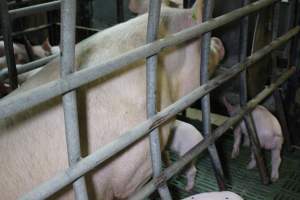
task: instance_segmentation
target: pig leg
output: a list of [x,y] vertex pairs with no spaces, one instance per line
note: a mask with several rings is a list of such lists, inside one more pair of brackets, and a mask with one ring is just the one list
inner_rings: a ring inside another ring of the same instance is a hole
[[242,127],[238,126],[234,129],[234,143],[232,152],[231,156],[232,158],[236,158],[239,154],[239,150],[241,141],[242,134],[241,132],[241,128]]
[[282,159],[281,158],[280,151],[281,153],[281,148],[276,148],[271,151],[272,168],[271,177],[271,181],[274,182],[278,180],[279,176],[279,169],[281,162]]
[[192,161],[191,165],[190,163],[188,167],[189,168],[187,168],[185,173],[187,178],[187,184],[185,188],[186,191],[191,191],[193,189],[195,181],[195,177],[196,177],[197,170],[195,166],[195,161]]
[[249,147],[250,146],[250,142],[249,137],[248,135],[244,134],[244,138],[243,145],[245,147]]
[[247,169],[253,169],[256,165],[256,161],[253,151],[251,154],[251,159],[247,166]]
[[[175,128],[173,138],[171,142],[171,149],[179,154],[180,156],[181,157],[201,141],[203,138],[200,132],[193,126],[187,123],[177,120],[176,120],[175,124]],[[195,161],[194,161],[188,165],[185,172],[187,179],[187,184],[185,188],[186,192],[192,189],[194,185],[194,181],[196,174],[196,172]]]

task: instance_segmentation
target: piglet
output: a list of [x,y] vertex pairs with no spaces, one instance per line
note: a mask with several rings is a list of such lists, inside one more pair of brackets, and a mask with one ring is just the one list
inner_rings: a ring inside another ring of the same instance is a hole
[[[271,150],[272,167],[271,176],[271,181],[274,182],[279,179],[279,170],[280,164],[282,159],[280,154],[283,142],[283,139],[281,127],[276,117],[271,114],[265,107],[258,105],[252,112],[252,114],[258,137],[260,144],[263,149]],[[242,136],[241,132],[245,135],[244,142],[245,146],[249,146],[249,138],[245,124],[243,120],[234,130],[234,144],[232,154],[232,158],[236,158],[239,153],[239,148],[241,141]],[[224,96],[223,102],[228,111],[231,116],[236,112],[239,106],[234,106],[229,103]],[[251,155],[251,160],[246,168],[251,169],[256,166],[256,162],[253,151]]]
[[[203,140],[203,137],[199,131],[192,125],[182,121],[176,120],[173,129],[173,136],[170,142],[170,149],[175,152],[180,156],[182,156],[199,143]],[[185,173],[187,180],[187,184],[185,188],[186,191],[190,191],[193,188],[196,174],[197,170],[195,166],[195,161],[192,161],[188,166],[185,171]]]

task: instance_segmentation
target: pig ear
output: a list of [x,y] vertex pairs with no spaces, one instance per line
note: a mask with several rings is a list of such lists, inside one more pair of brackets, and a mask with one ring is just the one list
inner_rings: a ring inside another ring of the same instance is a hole
[[193,6],[192,8],[193,18],[193,19],[197,21],[197,23],[202,23],[203,19],[203,0],[196,0],[196,1]]
[[43,43],[42,45],[42,49],[46,51],[51,53],[51,47],[52,47],[49,42],[49,40],[47,37],[46,39]]

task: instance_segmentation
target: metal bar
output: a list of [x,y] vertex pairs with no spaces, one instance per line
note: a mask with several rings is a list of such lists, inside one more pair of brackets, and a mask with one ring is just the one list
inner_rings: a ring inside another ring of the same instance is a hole
[[[247,67],[252,65],[259,61],[274,50],[285,43],[299,32],[300,28],[299,27],[292,30],[288,33],[278,39],[255,53],[244,62],[233,66],[230,71],[216,77],[208,82],[208,83],[201,86],[158,113],[154,116],[143,122],[129,131],[123,134],[119,138],[99,149],[92,154],[84,158],[80,161],[72,168],[66,170],[60,173],[36,188],[21,199],[44,199],[50,196],[81,176],[88,172],[125,148],[145,136],[151,131],[156,128],[161,124],[167,121],[199,99],[224,83],[234,78]],[[12,98],[7,98],[1,102],[3,102]],[[0,107],[7,106],[2,104]],[[23,100],[22,103],[27,102]]]
[[[246,115],[244,119],[251,143],[251,149],[255,156],[260,175],[263,184],[267,184],[269,183],[269,179],[263,156],[262,157],[262,152],[260,148],[261,146],[258,138],[257,133],[254,122],[252,118],[252,114],[248,114],[250,115]],[[248,31],[249,17],[247,16],[241,20],[241,38],[242,38],[240,50],[240,62],[242,62],[246,59],[247,55],[248,39]],[[248,96],[247,91],[247,82],[246,71],[243,71],[240,76],[240,103],[241,107],[244,107],[247,103]],[[243,0],[243,6],[245,6],[249,4],[249,0]]]
[[30,15],[36,14],[38,13],[50,11],[59,9],[61,1],[59,0],[58,1],[54,1],[46,3],[44,3],[36,5],[26,7],[17,9],[11,10],[9,12],[11,19],[13,19]]
[[[256,11],[275,2],[277,0],[261,0],[243,8],[238,9],[232,12],[192,27],[149,44],[147,44],[132,50],[97,66],[86,68],[74,73],[63,79],[55,80],[26,92],[16,95],[13,97],[8,97],[0,101],[0,119],[21,111],[57,96],[79,87],[97,79],[105,76],[135,61],[157,53],[166,48],[172,45],[176,45],[196,37],[206,32],[210,31],[239,18]],[[300,30],[298,26],[287,33],[281,40],[284,40]]]
[[[202,39],[201,48],[201,53],[200,76],[200,84],[202,85],[208,82],[209,78],[208,71],[208,64],[209,60],[210,48],[211,32],[208,32],[203,35]],[[224,174],[216,146],[213,144],[208,147],[208,149],[217,181],[220,191],[225,190]],[[211,133],[211,129],[210,106],[210,95],[208,94],[201,99],[202,120],[203,118],[202,124],[203,122],[203,133],[205,137],[207,137],[212,134]],[[205,21],[209,20],[212,16],[213,9],[215,1],[211,0],[206,0],[204,4],[204,14],[203,21]]]
[[[75,71],[75,35],[76,13],[76,0],[62,0],[61,9],[61,20],[62,24],[61,29],[61,42],[62,46],[60,64],[60,70],[62,79]],[[77,102],[76,95],[76,91],[71,91],[63,95],[63,104],[66,136],[69,166],[71,167],[75,166],[77,162],[81,160],[80,140],[78,118]],[[84,177],[81,177],[73,183],[73,188],[75,195],[75,200],[87,200],[88,198],[86,185]]]
[[[285,141],[284,144],[288,151],[292,151],[292,145],[290,135],[290,133],[288,129],[288,125],[286,119],[285,112],[282,100],[279,89],[278,88],[274,91],[273,96],[275,101],[276,111],[279,120],[281,125],[284,138]],[[280,2],[278,2],[274,4],[273,8],[272,35],[272,39],[276,38],[278,34],[280,15]],[[277,63],[277,57],[275,53],[272,53],[272,57],[271,55],[272,61],[272,70],[271,81],[275,81],[276,79],[277,74],[276,74],[278,66]]]
[[[17,73],[20,74],[25,73],[34,69],[41,67],[49,62],[55,58],[59,56],[59,54],[55,54],[44,58],[39,59],[32,62],[21,65],[17,65]],[[0,70],[0,81],[2,81],[8,78],[8,72],[7,68]]]
[[[289,6],[288,4],[287,20],[288,18],[287,23],[287,29],[289,29],[294,26],[295,20],[295,7],[296,9],[295,2],[296,4],[295,0],[289,0],[288,2]],[[285,55],[288,60],[289,65],[291,62],[291,51],[292,45],[291,40],[286,46],[284,50]]]
[[17,72],[16,67],[14,51],[13,47],[13,43],[11,35],[12,30],[11,29],[11,20],[9,15],[8,14],[8,10],[7,1],[2,0],[1,2],[0,0],[1,16],[2,31],[4,39],[5,53],[6,61],[8,69],[9,75],[10,84],[12,88],[12,89],[16,89],[18,86]]
[[[37,27],[29,28],[22,31],[14,32],[11,34],[13,38],[16,37],[20,36],[21,35],[29,34],[33,32],[45,29],[50,27],[51,26],[53,25],[51,24],[45,24],[47,25],[42,25]],[[3,36],[0,36],[0,40],[3,40]]]
[[[99,32],[103,30],[102,28],[102,30],[100,29],[93,28],[82,26],[80,26],[76,25],[76,29],[88,30],[89,31]],[[59,21],[58,23],[55,23],[55,25],[60,26],[60,25]]]
[[[157,88],[157,75],[156,77],[157,70],[157,66],[158,58],[157,54],[147,57],[146,63],[147,69],[146,68],[147,92],[147,117],[150,118],[156,114],[156,106],[157,108],[156,102],[157,96],[156,98]],[[150,43],[156,40],[158,35],[159,27],[160,16],[161,0],[151,0],[149,6],[149,12],[147,28],[147,43]],[[153,177],[159,176],[162,170],[162,165],[160,144],[159,131],[158,129],[154,129],[150,134],[150,148],[152,165]],[[161,198],[167,200],[172,198],[166,183],[157,189]]]
[[156,178],[160,180],[152,180],[133,196],[128,199],[133,200],[138,200],[143,199],[148,196],[154,191],[161,180],[165,181],[168,180],[183,169],[183,167],[189,163],[197,156],[205,150],[208,146],[216,141],[220,137],[235,124],[241,121],[244,116],[248,113],[252,111],[257,105],[267,97],[272,94],[275,88],[276,88],[286,81],[295,71],[294,67],[288,70],[274,83],[273,83],[267,88],[266,88],[261,92],[253,99],[247,103],[245,107],[240,109],[238,113],[235,116],[231,117],[215,130],[211,135],[206,138],[193,148],[177,161],[171,165],[171,166],[164,170],[160,177]]
[[117,14],[117,22],[120,23],[124,21],[124,9],[123,11],[124,7],[123,4],[123,0],[116,0]]

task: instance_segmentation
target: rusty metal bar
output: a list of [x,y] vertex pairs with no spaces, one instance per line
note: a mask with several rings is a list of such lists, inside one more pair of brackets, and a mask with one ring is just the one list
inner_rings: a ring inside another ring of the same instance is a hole
[[[147,117],[149,118],[155,115],[157,106],[156,103],[157,95],[156,97],[157,89],[157,72],[158,54],[147,57],[146,63],[147,67],[146,71],[147,89]],[[161,0],[151,0],[149,6],[149,12],[147,28],[147,43],[151,43],[157,39],[159,28],[160,14],[161,4]],[[162,164],[160,144],[159,129],[154,129],[150,134],[150,146],[151,158],[152,164],[153,178],[155,178],[159,176],[162,170]],[[157,188],[160,196],[163,200],[168,200],[172,198],[166,183]]]
[[128,199],[133,200],[138,200],[143,199],[150,195],[156,188],[158,184],[162,181],[166,181],[179,172],[198,155],[208,148],[208,146],[216,141],[220,137],[235,124],[236,124],[242,120],[244,116],[251,112],[257,105],[267,97],[272,94],[275,88],[276,88],[286,81],[295,71],[294,66],[288,70],[275,82],[261,92],[253,99],[247,103],[245,107],[240,109],[235,116],[231,117],[215,130],[211,135],[206,138],[193,148],[177,161],[171,165],[171,166],[164,170],[160,177],[157,178],[157,180],[152,180],[148,183],[139,191],[133,196]]
[[[180,99],[155,115],[132,129],[132,130],[125,133],[119,138],[99,149],[92,154],[79,161],[74,167],[64,170],[39,186],[21,198],[22,199],[44,199],[50,196],[74,181],[99,165],[112,156],[115,155],[127,147],[145,136],[160,125],[167,121],[199,99],[224,83],[235,77],[248,67],[258,62],[271,52],[285,43],[300,32],[300,27],[296,27],[283,36],[279,38],[247,58],[244,63],[240,63],[233,66],[230,71],[218,76],[196,89],[194,91]],[[6,98],[2,103],[11,98]],[[7,106],[2,104],[0,108]],[[11,103],[11,100],[7,101]]]
[[[200,77],[200,84],[202,85],[208,82],[209,78],[208,71],[208,64],[209,60],[210,48],[211,32],[208,32],[203,35],[202,39],[201,48],[201,54]],[[221,162],[215,145],[213,144],[208,147],[209,154],[212,162],[212,163],[215,174],[219,188],[221,191],[226,189],[225,188],[224,175]],[[205,137],[207,137],[212,134],[211,133],[211,129],[210,106],[210,95],[208,94],[201,99],[201,105],[203,124],[203,133]],[[203,21],[205,21],[209,20],[212,16],[213,9],[214,5],[214,1],[212,0],[207,0],[205,1],[204,2],[204,10]]]
[[[269,178],[267,173],[267,169],[265,164],[261,149],[261,146],[258,138],[257,133],[254,122],[252,117],[252,113],[244,117],[245,124],[249,135],[249,138],[251,142],[251,148],[253,153],[254,153],[257,164],[262,182],[264,184],[268,184],[269,182]],[[240,62],[242,62],[246,59],[247,55],[248,39],[248,31],[249,17],[247,16],[241,20],[241,37],[240,58]],[[247,80],[246,71],[243,71],[240,76],[240,103],[241,107],[244,107],[247,103],[248,98],[247,89]],[[249,0],[243,0],[243,6],[245,6],[249,4]]]
[[[284,137],[284,144],[288,151],[292,151],[292,145],[290,135],[290,133],[288,129],[288,124],[287,124],[285,112],[279,88],[278,88],[274,91],[273,95],[275,102],[277,116],[282,128],[282,132]],[[273,6],[272,35],[272,39],[276,38],[278,34],[280,16],[280,2],[276,2]],[[277,74],[276,74],[278,66],[277,61],[277,57],[275,53],[273,53],[271,57],[272,59],[272,70],[271,81],[275,81],[276,79]]]
[[[76,0],[62,0],[61,9],[61,20],[62,24],[61,29],[61,42],[62,46],[60,64],[60,69],[61,77],[64,78],[75,71],[75,35],[76,13]],[[67,146],[68,158],[69,165],[71,168],[75,166],[77,162],[81,160],[80,139],[78,117],[77,101],[76,96],[76,91],[71,91],[68,93],[64,94],[62,98],[63,102],[64,117]],[[84,177],[81,177],[73,183],[73,188],[75,195],[75,200],[87,200],[88,198],[86,185]]]
[[16,67],[14,51],[13,47],[13,43],[11,33],[12,32],[11,27],[11,19],[8,13],[8,8],[7,1],[2,0],[0,3],[2,31],[4,40],[5,51],[5,55],[8,69],[9,78],[12,89],[16,89],[18,86],[17,72]]

